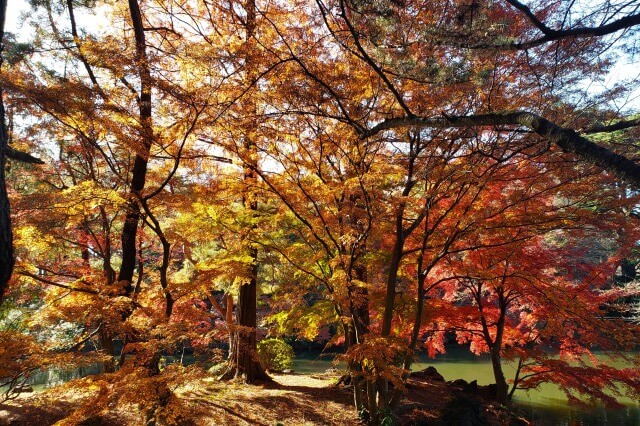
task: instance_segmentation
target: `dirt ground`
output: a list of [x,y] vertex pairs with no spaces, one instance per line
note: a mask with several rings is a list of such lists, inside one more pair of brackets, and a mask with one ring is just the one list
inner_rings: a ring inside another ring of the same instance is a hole
[[[351,393],[347,390],[330,386],[338,378],[334,375],[311,376],[290,374],[286,375],[272,374],[273,382],[254,385],[220,382],[213,377],[192,379],[172,389],[172,394],[164,412],[155,420],[156,424],[203,425],[333,425],[358,425],[359,421],[352,405]],[[0,425],[31,425],[36,426],[86,424],[132,425],[148,423],[144,420],[145,408],[134,403],[123,403],[111,407],[110,414],[101,409],[99,417],[85,409],[83,415],[78,415],[82,406],[91,405],[92,400],[99,401],[103,390],[99,384],[93,385],[85,378],[76,387],[71,383],[39,393],[26,394],[0,405]]]

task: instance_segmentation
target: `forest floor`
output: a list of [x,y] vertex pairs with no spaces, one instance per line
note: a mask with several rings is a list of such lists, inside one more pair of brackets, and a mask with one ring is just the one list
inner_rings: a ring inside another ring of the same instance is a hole
[[[0,425],[156,425],[263,425],[267,426],[312,425],[362,425],[353,408],[351,390],[335,384],[339,376],[333,374],[308,375],[294,374],[272,374],[273,382],[253,385],[217,381],[214,377],[191,374],[160,379],[131,374],[121,377],[116,374],[91,376],[40,392],[21,395],[16,399],[0,405]],[[402,425],[474,425],[478,424],[497,425],[527,424],[501,408],[442,381],[423,378],[409,380],[406,394],[398,412],[397,422]]]

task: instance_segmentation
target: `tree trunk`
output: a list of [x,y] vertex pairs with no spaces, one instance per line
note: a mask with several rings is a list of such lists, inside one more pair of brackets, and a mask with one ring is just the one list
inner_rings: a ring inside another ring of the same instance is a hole
[[236,309],[236,324],[233,326],[230,341],[230,351],[227,368],[221,377],[222,380],[239,379],[249,383],[257,381],[267,381],[271,379],[266,373],[259,361],[257,355],[257,341],[256,336],[257,316],[256,311],[257,289],[257,284],[255,277],[257,274],[257,266],[253,265],[254,277],[249,282],[240,286],[239,294]]
[[99,337],[100,347],[105,353],[111,356],[111,359],[105,363],[104,368],[104,373],[111,373],[115,372],[116,363],[115,358],[115,348],[114,339],[112,333],[103,326],[100,331]]
[[[236,326],[233,341],[234,349],[232,357],[235,378],[241,379],[249,383],[259,380],[268,380],[269,378],[260,363],[257,357],[257,349],[256,333],[257,319],[256,310],[257,284],[255,278],[252,278],[248,284],[241,285],[238,299],[236,315]],[[254,266],[254,270],[258,268]]]
[[496,401],[504,405],[508,404],[509,400],[509,395],[508,393],[509,389],[504,373],[502,369],[501,362],[500,348],[498,345],[494,345],[494,346],[491,350],[491,361],[493,370],[494,378],[496,382]]
[[[5,175],[6,150],[8,146],[8,137],[5,120],[5,113],[3,99],[2,87],[0,85],[0,305],[4,297],[5,290],[12,273],[14,264],[13,239],[10,216],[10,205],[6,186]],[[7,0],[0,0],[0,55],[2,54],[4,44],[4,27],[6,12]],[[2,60],[0,56],[0,68],[2,65]]]
[[104,247],[102,255],[103,257],[103,270],[107,285],[112,285],[115,281],[116,274],[111,264],[112,253],[111,240],[111,225],[104,207],[100,205],[100,217],[104,238]]
[[129,0],[129,6],[136,42],[136,59],[140,81],[139,108],[140,132],[140,144],[135,157],[130,189],[131,196],[129,206],[121,236],[122,250],[122,262],[117,280],[125,283],[125,294],[130,297],[133,292],[133,278],[136,261],[136,237],[141,211],[136,197],[141,195],[145,185],[147,169],[147,161],[153,139],[151,89],[151,77],[146,52],[146,44],[143,23],[140,8],[137,0]]
[[156,235],[160,241],[162,246],[162,261],[159,268],[160,282],[165,298],[165,317],[167,321],[171,316],[175,302],[168,285],[168,278],[167,274],[169,265],[171,250],[171,245],[167,239],[165,234],[162,229],[161,225],[149,207],[145,199],[141,199],[140,203],[146,215],[148,225]]
[[10,214],[10,206],[5,179],[5,148],[7,144],[7,138],[6,129],[4,123],[4,107],[1,100],[2,92],[0,88],[0,119],[2,123],[0,131],[0,305],[2,302],[6,287],[12,274],[14,262],[13,241]]
[[385,304],[381,334],[382,337],[387,337],[391,335],[392,321],[394,311],[396,292],[396,285],[399,268],[402,258],[405,239],[402,223],[404,210],[404,206],[402,206],[396,217],[396,239],[391,256],[387,277],[386,288]]
[[482,311],[481,296],[481,286],[479,286],[476,298],[480,311],[484,337],[486,342],[490,349],[490,353],[494,378],[496,382],[496,401],[504,405],[508,404],[509,400],[508,386],[501,364],[501,355],[506,315],[508,304],[504,289],[501,286],[496,289],[498,296],[498,304],[500,311],[500,315],[495,324],[496,332],[494,340],[492,342],[489,331],[489,327]]
[[[249,282],[240,286],[236,314],[236,323],[229,366],[222,378],[241,378],[248,383],[258,380],[270,380],[257,357],[257,348],[256,333],[257,319],[256,310],[258,263],[258,250],[247,241],[245,248],[251,259]],[[256,182],[256,170],[258,166],[258,153],[256,143],[256,124],[257,106],[254,98],[248,95],[241,103],[244,120],[243,146],[239,149],[244,165],[244,184],[243,201],[245,210],[255,215],[257,208],[257,202],[255,190]],[[256,9],[255,0],[247,0],[244,5],[246,13],[245,30],[246,43],[245,50],[245,56],[246,66],[244,78],[247,87],[253,84],[257,72],[254,62],[249,56],[257,48],[254,38],[256,23]]]
[[225,308],[224,315],[225,321],[229,335],[228,339],[229,347],[229,356],[230,358],[232,353],[231,349],[234,345],[234,334],[232,330],[233,320],[233,316],[234,300],[232,294],[227,293],[225,296]]
[[90,270],[90,263],[91,253],[89,243],[90,238],[90,234],[89,225],[86,219],[85,219],[78,229],[79,236],[78,239],[78,244],[80,248],[81,252],[81,257],[84,268],[88,271]]
[[234,323],[233,316],[234,300],[232,295],[228,293],[224,294],[225,302],[224,309],[213,295],[209,294],[208,298],[213,307],[225,321],[225,326],[228,333],[228,338],[229,352],[227,361],[231,363],[234,351]]
[[[356,285],[348,285],[349,308],[351,317],[351,323],[347,325],[345,329],[349,333],[344,336],[347,351],[351,346],[362,343],[365,337],[369,332],[370,322],[369,301],[368,288]],[[362,413],[366,411],[369,415],[375,417],[377,410],[375,407],[376,395],[376,385],[365,381],[362,376],[362,367],[358,362],[353,362],[349,366],[355,406],[358,413]],[[367,271],[361,264],[353,268],[357,279],[363,282],[367,282]]]

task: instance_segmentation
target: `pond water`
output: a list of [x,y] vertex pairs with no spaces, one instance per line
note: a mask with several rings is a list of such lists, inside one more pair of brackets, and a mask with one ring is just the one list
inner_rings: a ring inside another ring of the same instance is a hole
[[[640,426],[640,401],[634,401],[628,398],[619,400],[627,406],[619,410],[607,409],[601,406],[583,408],[568,406],[565,394],[556,386],[552,384],[545,384],[538,389],[527,391],[518,391],[513,395],[518,410],[536,426],[575,426],[579,425],[592,426]],[[434,366],[443,377],[447,380],[463,379],[467,381],[477,380],[479,385],[486,385],[494,382],[491,364],[488,357],[478,357],[463,349],[451,349],[445,354],[432,359],[423,356],[412,366],[412,370],[417,371],[424,369],[429,366]],[[294,362],[294,372],[307,374],[322,372],[333,366],[332,357],[315,354],[306,354],[298,357]],[[516,370],[508,365],[504,365],[505,375],[512,378]],[[339,369],[345,365],[338,365]]]
[[48,387],[53,387],[75,379],[91,375],[99,374],[104,371],[104,367],[102,363],[97,363],[70,369],[62,369],[54,368],[43,371],[37,371],[31,375],[27,383],[31,384],[34,389],[39,390]]
[[[534,391],[517,391],[514,397],[517,409],[537,426],[640,426],[640,401],[622,400],[626,407],[619,410],[612,410],[601,407],[579,408],[568,406],[566,396],[555,385],[547,384]],[[433,359],[422,357],[413,365],[412,370],[421,370],[432,364],[447,380],[463,379],[468,381],[477,380],[479,385],[486,385],[494,382],[490,361],[487,357],[477,357],[462,349],[450,349],[447,354]],[[56,385],[77,378],[102,372],[102,366],[97,364],[70,370],[60,370],[54,369],[34,375],[28,380],[36,390]],[[299,374],[319,373],[336,366],[333,362],[334,354],[303,353],[298,355],[294,362],[293,370]],[[514,370],[509,365],[505,365],[505,375],[513,377]],[[189,364],[194,362],[193,356],[185,356],[183,362]],[[179,362],[180,358],[167,357],[169,362]],[[344,368],[344,364],[337,364],[337,368]]]

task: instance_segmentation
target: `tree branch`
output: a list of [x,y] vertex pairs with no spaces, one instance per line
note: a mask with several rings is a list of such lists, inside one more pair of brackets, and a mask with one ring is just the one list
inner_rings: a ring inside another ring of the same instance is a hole
[[[562,30],[554,30],[549,28],[537,19],[530,10],[529,8],[516,1],[512,0],[508,2],[524,13],[527,17],[544,35],[529,41],[517,41],[502,43],[456,41],[461,36],[457,35],[452,37],[444,36],[440,39],[441,44],[445,44],[468,49],[521,50],[530,49],[551,42],[567,39],[573,39],[593,37],[601,37],[634,27],[640,25],[640,14],[629,15],[605,25],[593,27],[579,27]],[[517,7],[518,3],[523,7]]]
[[74,291],[92,294],[98,294],[100,293],[96,290],[88,288],[84,288],[76,287],[65,284],[58,283],[39,276],[26,271],[17,271],[18,274],[29,277],[45,284],[62,288],[72,291]]
[[7,158],[25,163],[36,164],[45,164],[44,161],[29,154],[12,148],[9,146],[5,146],[5,154]]
[[549,28],[536,17],[529,7],[520,2],[516,0],[506,0],[509,4],[523,13],[535,27],[539,29],[542,33],[548,36],[553,34],[556,32]]
[[89,333],[84,337],[69,346],[56,348],[51,351],[55,352],[62,353],[78,351],[84,344],[95,336],[99,332],[103,325],[101,322],[97,327],[97,328]]
[[439,128],[462,128],[483,126],[514,125],[524,126],[548,141],[557,145],[565,152],[573,153],[585,160],[599,166],[640,187],[640,165],[629,159],[592,142],[582,136],[574,130],[561,127],[533,113],[521,111],[463,116],[453,116],[429,118],[425,117],[404,117],[387,119],[376,125],[369,130],[360,134],[360,138],[366,138],[377,134],[385,130],[409,126]]
[[608,132],[612,132],[640,126],[640,118],[635,119],[616,121],[618,122],[608,125],[603,125],[599,124],[583,130],[584,135],[585,134],[604,133]]

